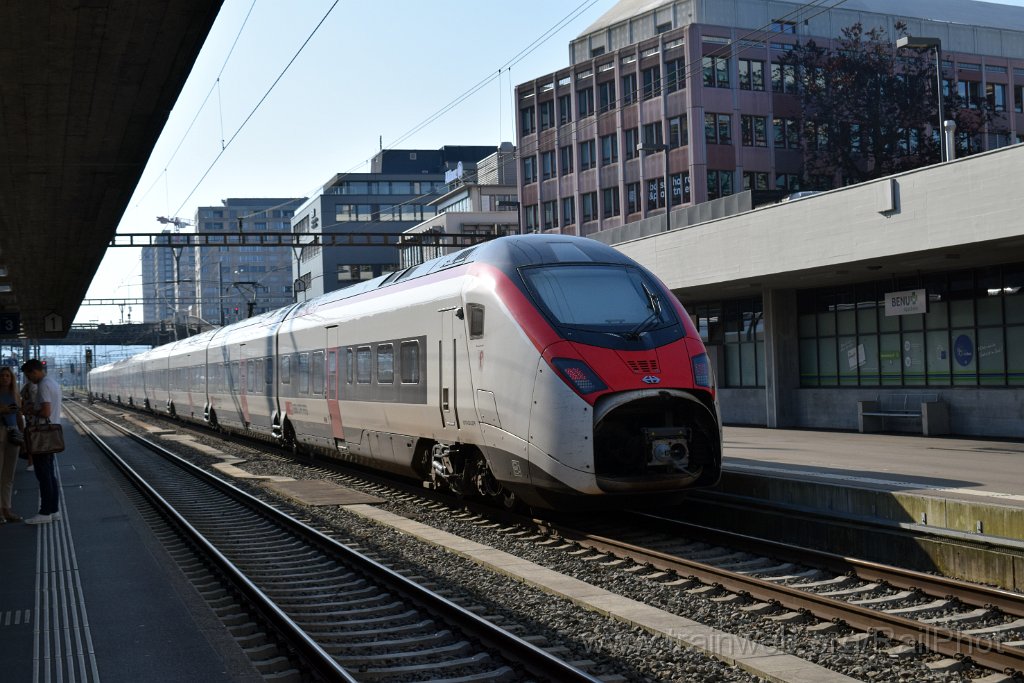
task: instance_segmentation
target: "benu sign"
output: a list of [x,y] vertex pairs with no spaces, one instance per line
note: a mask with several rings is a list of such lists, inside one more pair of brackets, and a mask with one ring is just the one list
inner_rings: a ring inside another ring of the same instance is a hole
[[885,316],[897,316],[911,314],[919,314],[927,312],[927,295],[925,289],[912,290],[893,292],[885,294]]

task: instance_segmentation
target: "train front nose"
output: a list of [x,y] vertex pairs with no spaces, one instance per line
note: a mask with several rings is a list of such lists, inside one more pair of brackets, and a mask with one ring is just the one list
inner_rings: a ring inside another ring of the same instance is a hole
[[721,446],[717,418],[711,409],[696,394],[681,390],[638,390],[600,397],[595,408],[595,471],[600,486],[608,490],[642,479],[678,485],[709,485],[718,480],[721,467]]

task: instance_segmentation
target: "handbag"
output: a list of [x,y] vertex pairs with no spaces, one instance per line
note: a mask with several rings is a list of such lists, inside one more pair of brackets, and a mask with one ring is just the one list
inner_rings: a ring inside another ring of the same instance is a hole
[[32,424],[25,429],[24,439],[26,452],[30,455],[36,455],[58,453],[63,451],[65,447],[62,426],[50,422],[47,418],[45,422]]

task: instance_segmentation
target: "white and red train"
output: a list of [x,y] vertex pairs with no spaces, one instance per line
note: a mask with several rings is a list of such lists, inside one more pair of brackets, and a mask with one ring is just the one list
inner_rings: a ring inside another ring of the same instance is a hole
[[412,476],[455,491],[541,507],[579,508],[594,503],[621,505],[674,499],[688,487],[712,485],[720,477],[722,440],[714,380],[705,347],[683,306],[653,275],[617,251],[594,240],[553,235],[529,235],[500,239],[93,369],[88,378],[91,396],[171,415]]

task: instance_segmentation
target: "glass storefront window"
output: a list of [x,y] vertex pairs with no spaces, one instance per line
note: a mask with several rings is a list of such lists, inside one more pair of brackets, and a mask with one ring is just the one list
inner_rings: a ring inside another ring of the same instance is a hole
[[[800,376],[802,386],[1024,386],[1024,266],[1010,265],[839,287],[797,292]],[[884,315],[884,295],[889,292],[924,288],[929,300],[927,314]]]
[[[983,328],[978,330],[978,341],[977,350],[979,381],[980,385],[997,386],[1004,384],[1005,369],[1004,365],[1005,359],[1002,328]],[[981,311],[979,307],[979,320],[981,317]]]
[[953,379],[955,385],[975,385],[977,381],[977,349],[974,329],[954,329],[951,334],[952,341]]
[[927,367],[927,377],[929,385],[950,385],[950,352],[948,332],[944,329],[936,331],[931,329],[927,333],[927,355],[926,359]]

